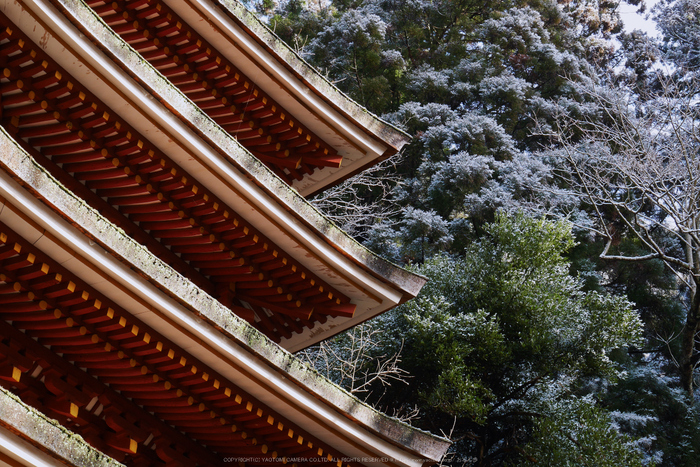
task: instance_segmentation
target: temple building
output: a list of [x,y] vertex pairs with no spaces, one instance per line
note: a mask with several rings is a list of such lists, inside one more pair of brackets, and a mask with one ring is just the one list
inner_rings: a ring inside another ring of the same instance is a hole
[[207,466],[322,465],[348,467],[364,465],[425,466],[439,462],[450,442],[409,426],[366,405],[314,371],[291,353],[315,344],[415,297],[426,280],[378,257],[353,240],[312,207],[305,199],[400,151],[409,138],[356,104],[312,69],[241,5],[231,0],[27,0],[0,0],[0,441],[0,466]]

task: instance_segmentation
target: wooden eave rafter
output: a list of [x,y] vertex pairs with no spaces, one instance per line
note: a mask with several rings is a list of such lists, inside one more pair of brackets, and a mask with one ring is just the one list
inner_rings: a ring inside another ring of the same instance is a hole
[[104,454],[41,412],[22,402],[20,398],[0,385],[0,467],[63,467],[67,465],[84,466],[90,465],[104,467],[124,467],[124,465]]
[[[236,212],[309,271],[314,271],[322,281],[357,306],[354,318],[317,314],[313,329],[289,322],[279,326],[274,324],[287,317],[269,310],[255,311],[263,326],[273,326],[288,332],[280,334],[281,346],[295,351],[338,333],[416,295],[426,280],[392,265],[371,253],[330,223],[301,197],[240,145],[126,44],[82,2],[33,0],[21,6],[7,1],[2,10],[45,52],[113,109],[188,174],[192,175],[228,206],[235,206]],[[232,302],[230,306],[250,319],[255,304]],[[216,291],[220,298],[230,294],[222,288]],[[79,31],[70,21],[80,22]],[[87,189],[81,182],[75,189]]]
[[[306,197],[338,183],[399,151],[409,140],[407,135],[377,118],[348,98],[292,52],[271,31],[259,24],[245,24],[231,11],[236,2],[144,1],[137,0],[116,2],[90,2],[94,9],[128,42],[150,62],[170,78],[208,114],[238,137],[240,142]],[[214,82],[220,83],[227,91],[236,93],[233,101],[214,88]],[[172,41],[184,37],[191,40],[184,48]],[[240,113],[241,103],[262,119],[251,118],[252,112]],[[239,70],[245,70],[256,79],[239,81],[244,75]],[[242,44],[250,39],[259,45],[254,52],[248,48],[253,43]],[[252,16],[248,11],[237,11],[238,15]],[[290,146],[289,152],[283,148],[287,141]],[[268,129],[257,124],[274,125]],[[283,79],[279,74],[283,69],[286,73]],[[196,60],[193,65],[184,60]],[[185,51],[181,57],[176,50]],[[260,94],[251,100],[251,94]],[[267,110],[261,111],[263,103]]]
[[[231,151],[222,161],[233,162],[240,175],[221,165],[228,179],[218,178],[203,161],[218,161],[219,154],[198,137],[221,129],[204,123],[196,134],[169,120],[169,112],[146,118],[147,111],[161,112],[161,102],[141,101],[108,59],[97,65],[91,59],[104,60],[43,1],[24,4],[6,2],[3,7],[42,48],[36,47],[14,27],[0,32],[0,67],[1,151],[0,190],[0,275],[0,336],[0,380],[45,412],[56,416],[105,450],[136,465],[221,465],[220,452],[270,461],[274,457],[306,457],[325,465],[339,465],[342,456],[387,458],[383,464],[417,467],[427,459],[439,460],[448,443],[386,418],[323,379],[229,312],[222,303],[263,328],[307,338],[310,328],[327,318],[332,329],[338,314],[351,313],[349,308],[334,310],[307,324],[288,312],[298,301],[317,306],[344,300],[367,300],[379,312],[421,286],[423,281],[364,255],[368,252],[329,240],[338,230],[317,220],[304,203],[296,205],[302,212],[286,208],[299,200],[267,171],[239,149],[228,136],[215,142]],[[222,269],[218,262],[246,259],[270,279],[237,269],[217,284],[209,270]],[[199,149],[189,153],[183,143],[170,144],[186,134]],[[326,280],[311,284],[299,274],[314,270]],[[56,56],[82,79],[76,79],[49,58]],[[115,118],[114,105],[132,120]],[[219,245],[238,241],[226,255]],[[247,210],[247,217],[237,215],[231,206]],[[280,296],[277,303],[259,288]],[[123,82],[109,84],[107,78],[122,77]],[[173,254],[174,246],[194,249]],[[79,57],[67,42],[88,55]],[[180,103],[178,96],[162,104]],[[151,253],[133,239],[147,243]],[[207,185],[194,178],[207,177]],[[207,244],[216,248],[200,251]]]
[[[98,345],[81,341],[89,333],[117,338],[117,345],[147,349],[154,345],[153,336],[160,342],[176,343],[178,350],[187,349],[186,360],[180,371],[186,379],[198,376],[186,364],[194,362],[210,375],[220,375],[248,394],[255,394],[264,407],[278,414],[277,421],[292,420],[290,427],[301,426],[318,439],[352,458],[390,458],[381,464],[419,467],[428,459],[438,460],[450,443],[408,427],[373,410],[325,380],[231,314],[219,303],[179,275],[70,192],[61,186],[4,132],[0,131],[0,214],[0,221],[24,239],[26,243],[14,242],[7,233],[0,266],[16,276],[6,274],[6,293],[17,294],[14,302],[27,306],[11,312],[35,313],[38,320],[17,318],[18,328],[30,330],[35,339],[52,338],[51,344],[71,356],[70,345]],[[79,320],[88,316],[97,320],[88,322],[92,326],[101,326],[100,311],[109,319],[109,310],[127,311],[144,325],[134,334],[133,322],[119,320],[115,329],[92,329]],[[121,366],[119,376],[143,378],[155,362],[148,360],[152,348]],[[75,285],[64,287],[72,294],[55,296],[61,290],[49,290],[50,298],[64,301],[54,304],[39,294],[52,285],[43,276],[51,277],[52,271],[57,273]],[[32,329],[33,322],[55,319],[57,325]],[[15,382],[22,369],[15,370],[17,361],[6,374]],[[269,424],[266,419],[244,427],[249,430]],[[31,282],[37,291],[23,289],[22,281]],[[66,309],[83,313],[73,317],[65,313]],[[49,313],[57,308],[61,311],[60,317]],[[192,413],[189,399],[184,413]],[[185,423],[190,433],[198,429]],[[308,443],[296,449],[310,449]],[[129,453],[134,446],[129,439]]]
[[5,225],[0,224],[0,385],[12,391],[26,403],[57,420],[65,427],[81,435],[93,446],[116,460],[132,465],[156,465],[211,466],[224,464],[226,458],[250,458],[246,465],[263,465],[289,458],[316,459],[307,465],[356,466],[354,462],[342,462],[344,455],[284,418],[104,296]]
[[212,45],[203,38],[163,2],[143,0],[105,2],[101,0],[87,2],[106,23],[150,63],[241,144],[290,185],[322,167],[340,167],[342,158],[335,149],[306,128],[285,109],[271,98]]
[[237,214],[124,121],[59,66],[5,17],[0,16],[3,28],[0,32],[0,108],[2,125],[56,178],[157,255],[173,265],[176,270],[210,293],[275,341],[312,328],[316,322],[324,323],[328,316],[352,316],[355,308],[350,299],[316,277]]

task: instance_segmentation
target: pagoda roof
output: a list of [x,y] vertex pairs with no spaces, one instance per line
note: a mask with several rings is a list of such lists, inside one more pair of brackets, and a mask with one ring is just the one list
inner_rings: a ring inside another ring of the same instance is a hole
[[[16,138],[62,182],[178,270],[289,350],[295,351],[331,336],[384,311],[416,295],[426,280],[387,262],[360,245],[313,208],[297,191],[291,188],[130,47],[81,1],[58,3],[63,12],[47,1],[30,2],[26,9],[6,8],[5,12],[15,25],[32,24],[23,31],[4,31],[12,41],[11,51],[22,45],[19,74],[33,73],[36,67],[44,68],[44,79],[30,80],[6,68],[7,89],[22,85],[8,95],[20,103],[7,110]],[[50,91],[33,90],[31,84],[50,82]],[[40,113],[27,118],[20,115],[32,106]],[[41,96],[63,93],[61,99],[46,99]],[[60,132],[56,136],[36,137],[47,132]],[[78,22],[79,30],[66,16]]]
[[[4,131],[0,131],[0,198],[0,279],[5,285],[0,296],[1,357],[9,366],[0,377],[73,429],[87,430],[80,433],[113,454],[156,456],[148,447],[154,442],[159,458],[179,459],[186,464],[196,458],[203,465],[219,465],[216,456],[241,456],[260,459],[247,465],[295,455],[301,458],[321,457],[350,466],[366,463],[417,466],[438,461],[450,444],[448,440],[420,431],[377,411],[335,385],[264,336],[143,247],[60,184]],[[87,426],[100,427],[100,411],[117,434],[91,430]],[[105,405],[104,411],[95,408],[95,402]],[[215,452],[206,453],[200,442]],[[165,439],[174,445],[161,446]],[[37,388],[39,380],[47,389]]]
[[62,465],[71,465],[89,467],[123,467],[123,465],[89,445],[83,438],[73,433],[49,417],[25,403],[5,388],[0,387],[0,465],[28,465],[34,467]]
[[[58,420],[65,430],[55,436],[71,439],[73,430],[104,454],[131,465],[221,465],[234,458],[253,466],[296,457],[311,464],[350,467],[365,465],[421,466],[439,461],[450,441],[420,431],[375,410],[324,378],[290,353],[333,335],[417,295],[426,279],[385,261],[364,248],[314,209],[280,172],[284,162],[266,163],[239,143],[251,135],[228,131],[189,92],[200,84],[168,77],[136,51],[87,5],[79,0],[36,0],[24,3],[0,2],[0,340],[0,385],[19,395],[23,402]],[[295,135],[276,127],[273,141],[307,149],[317,163],[333,160],[335,148],[324,147],[322,128],[294,115]],[[242,122],[267,120],[266,129],[291,121],[275,106],[284,99],[252,90],[238,119]],[[40,450],[70,465],[86,465],[46,446],[47,438],[14,426],[1,411],[0,425]],[[166,4],[139,0],[127,4],[146,15],[134,22],[156,18],[161,27],[175,27],[143,9],[165,9]],[[206,71],[227,57],[209,56],[187,62]],[[197,39],[195,44],[176,42],[190,53],[203,54]],[[212,89],[235,101],[239,93],[225,87]],[[47,421],[30,413],[24,421],[43,425]],[[3,458],[4,431],[0,430],[0,462]],[[342,105],[326,102],[339,116]],[[245,88],[245,78],[230,85]],[[108,10],[122,2],[101,5]],[[195,29],[183,33],[194,38]]]
[[[245,147],[304,196],[316,193],[398,152],[409,139],[406,134],[378,118],[346,96],[303,60],[240,3],[233,1],[156,1],[138,0],[106,2],[102,0],[89,0],[88,4],[117,34]],[[89,22],[89,14],[76,3],[67,1],[62,4],[78,23]],[[110,41],[103,34],[104,46]]]

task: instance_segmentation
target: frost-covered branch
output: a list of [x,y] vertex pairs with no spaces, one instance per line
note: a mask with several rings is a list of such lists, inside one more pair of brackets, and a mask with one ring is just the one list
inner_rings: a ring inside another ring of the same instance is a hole
[[[661,82],[664,88],[659,94],[645,97],[623,95],[619,91],[608,88],[579,86],[580,93],[596,105],[598,111],[583,117],[573,117],[562,114],[557,122],[558,126],[548,134],[558,147],[553,151],[559,184],[578,196],[582,203],[592,207],[596,218],[594,230],[606,242],[600,259],[638,262],[653,259],[660,259],[689,289],[691,303],[682,335],[681,354],[678,358],[684,387],[692,396],[694,384],[693,374],[699,355],[694,340],[700,328],[700,296],[697,292],[700,281],[700,237],[698,227],[698,202],[700,198],[700,104],[697,100],[698,90],[690,88],[687,82],[681,90],[670,82]],[[617,248],[622,237],[632,235],[646,250],[634,255],[627,254]]]
[[[313,348],[302,351],[298,354],[323,374],[353,394],[367,398],[376,389],[390,386],[395,382],[406,384],[409,377],[408,373],[400,367],[402,346],[396,352],[389,354],[380,352],[382,341],[382,330],[376,328],[369,323],[365,323],[355,327],[332,340],[323,342]],[[416,416],[413,409],[399,418],[408,420]]]

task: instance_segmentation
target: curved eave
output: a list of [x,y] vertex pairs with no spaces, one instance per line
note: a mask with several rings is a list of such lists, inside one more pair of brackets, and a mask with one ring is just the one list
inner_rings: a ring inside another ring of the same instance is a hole
[[3,213],[3,222],[11,223],[10,227],[34,238],[45,238],[46,254],[69,250],[71,258],[82,258],[65,263],[69,268],[80,268],[85,276],[85,264],[98,274],[91,279],[102,292],[123,303],[136,300],[148,304],[148,309],[140,308],[140,317],[162,331],[167,337],[222,374],[233,375],[243,388],[257,395],[275,410],[305,426],[314,425],[308,429],[350,456],[391,459],[373,464],[415,467],[438,462],[449,446],[449,441],[411,427],[374,410],[315,372],[291,354],[272,342],[145,249],[58,183],[5,133],[0,131],[0,144],[0,197],[8,213]]
[[[249,153],[117,36],[83,3],[78,1],[58,0],[60,8],[73,17],[87,37],[75,28],[69,20],[50,3],[41,0],[26,5],[33,13],[17,10],[15,6],[5,6],[8,16],[14,15],[20,24],[32,23],[23,29],[26,34],[38,36],[37,41],[66,69],[73,73],[101,99],[108,103],[136,128],[142,128],[147,137],[175,159],[197,179],[226,201],[245,204],[252,222],[262,223],[271,235],[277,235],[282,246],[313,270],[322,270],[323,277],[337,287],[353,292],[358,309],[353,318],[332,318],[322,325],[283,341],[282,345],[289,350],[295,351],[327,338],[417,295],[426,279],[396,266],[377,256],[356,242],[311,206],[307,201]],[[55,38],[43,37],[42,28],[34,25],[38,18]],[[99,50],[90,40],[99,44]]]
[[308,196],[336,184],[400,150],[410,139],[407,134],[377,117],[344,94],[306,62],[240,3],[234,0],[167,0],[166,4],[192,20],[188,23],[212,43],[228,45],[222,49],[229,57],[245,65],[257,67],[261,72],[256,77],[260,78],[260,84],[266,91],[279,96],[280,101],[290,106],[290,110],[308,126],[335,143],[345,156],[341,168],[325,168],[292,185],[303,195]]

